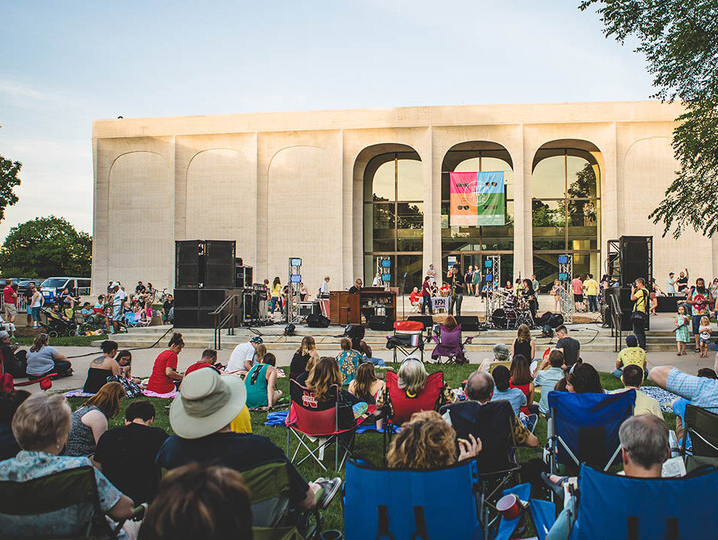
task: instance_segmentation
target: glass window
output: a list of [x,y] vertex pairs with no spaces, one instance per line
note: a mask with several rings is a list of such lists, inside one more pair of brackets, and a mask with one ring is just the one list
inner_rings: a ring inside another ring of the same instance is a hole
[[531,185],[533,198],[539,199],[552,198],[565,198],[565,156],[553,156],[540,161],[535,167],[533,172]]
[[423,169],[421,161],[406,159],[401,159],[397,161],[398,177],[398,201],[423,201]]
[[372,201],[392,201],[396,199],[395,190],[395,164],[393,160],[380,165],[374,174],[372,185]]

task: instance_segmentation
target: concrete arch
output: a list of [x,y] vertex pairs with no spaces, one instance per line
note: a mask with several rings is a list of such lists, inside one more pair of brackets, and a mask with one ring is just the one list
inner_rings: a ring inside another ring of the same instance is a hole
[[453,152],[491,151],[504,152],[508,155],[508,163],[513,171],[513,164],[514,162],[510,152],[503,144],[487,140],[473,140],[455,144],[446,151],[442,160],[442,171],[446,170],[449,165],[447,162],[448,155]]

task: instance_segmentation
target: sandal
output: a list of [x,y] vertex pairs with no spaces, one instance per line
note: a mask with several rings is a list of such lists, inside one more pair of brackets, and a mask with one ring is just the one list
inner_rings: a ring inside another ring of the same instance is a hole
[[551,475],[541,471],[541,477],[544,482],[548,488],[552,490],[558,497],[563,498],[564,494],[563,483],[569,479],[568,475],[560,478],[559,483],[554,483],[550,478]]

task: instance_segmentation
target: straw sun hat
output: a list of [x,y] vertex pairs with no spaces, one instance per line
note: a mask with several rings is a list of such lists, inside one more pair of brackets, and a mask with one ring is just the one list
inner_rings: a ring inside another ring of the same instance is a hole
[[183,379],[180,389],[180,393],[171,404],[169,417],[171,426],[178,436],[185,439],[197,439],[214,433],[225,427],[239,414],[246,402],[246,391],[244,381],[235,375],[220,375],[215,369],[205,368],[192,372]]

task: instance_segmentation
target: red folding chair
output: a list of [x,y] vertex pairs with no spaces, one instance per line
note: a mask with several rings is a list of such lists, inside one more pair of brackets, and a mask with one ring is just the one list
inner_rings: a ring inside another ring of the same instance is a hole
[[[336,394],[336,399],[330,407],[322,406],[318,403],[312,390],[301,385],[294,380],[290,380],[290,407],[287,419],[287,455],[289,455],[291,434],[297,437],[298,445],[291,458],[291,463],[295,462],[302,447],[309,453],[295,463],[299,465],[311,456],[323,470],[327,470],[322,457],[325,449],[330,447],[333,442],[335,446],[335,470],[341,470],[348,456],[352,456],[350,446],[344,438],[349,434],[353,435],[356,430],[358,423],[349,428],[339,429],[339,397],[341,389],[337,384],[332,386]],[[312,437],[318,439],[316,448],[312,449],[309,445]],[[339,459],[339,449],[341,445],[343,453],[340,463]]]
[[15,382],[13,376],[9,373],[5,373],[4,363],[1,354],[0,357],[0,391],[9,392],[13,390],[17,387],[23,387],[38,383],[43,391],[52,388],[52,382],[51,378],[57,376],[57,373],[49,373],[40,378],[30,380],[20,383]]

